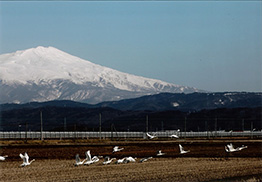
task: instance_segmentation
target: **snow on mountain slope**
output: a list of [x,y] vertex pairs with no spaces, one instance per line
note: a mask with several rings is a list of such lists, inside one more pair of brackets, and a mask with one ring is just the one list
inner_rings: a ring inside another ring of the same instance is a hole
[[195,88],[180,86],[154,79],[146,78],[125,73],[112,69],[98,65],[86,60],[76,57],[52,47],[40,47],[0,55],[0,87],[1,91],[0,96],[0,103],[9,102],[16,102],[21,103],[33,101],[45,101],[57,99],[62,100],[62,99],[78,101],[85,101],[91,103],[95,103],[108,100],[116,100],[136,97],[139,96],[164,92],[180,93],[181,92],[188,93],[200,91]]

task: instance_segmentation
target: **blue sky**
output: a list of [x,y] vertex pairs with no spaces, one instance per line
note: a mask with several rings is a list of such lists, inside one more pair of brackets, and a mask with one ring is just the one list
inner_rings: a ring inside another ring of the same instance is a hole
[[129,73],[141,76],[158,79],[172,83],[199,88],[210,91],[262,91],[262,1],[213,1],[134,1],[130,2],[122,1],[84,1],[74,2],[70,1],[42,2],[26,1],[24,2],[0,2],[0,54],[40,46],[52,46],[74,55],[98,64]]

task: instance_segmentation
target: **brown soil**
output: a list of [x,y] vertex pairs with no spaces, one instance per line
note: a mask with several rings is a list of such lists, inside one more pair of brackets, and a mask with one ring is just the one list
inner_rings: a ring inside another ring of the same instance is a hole
[[244,176],[249,175],[261,175],[262,167],[261,160],[254,158],[231,158],[227,160],[221,159],[199,158],[153,158],[153,159],[143,163],[114,164],[104,165],[99,161],[98,163],[88,166],[82,166],[74,167],[74,160],[60,160],[56,159],[50,160],[38,160],[34,162],[29,166],[23,168],[19,166],[20,162],[16,161],[6,162],[1,162],[1,177],[0,181],[46,181],[206,181],[210,180]]
[[[230,178],[235,177],[239,178],[249,176],[255,181],[262,180],[262,154],[261,141],[256,140],[240,141],[199,141],[180,140],[178,141],[111,141],[95,142],[89,141],[73,143],[60,143],[59,141],[29,142],[28,144],[20,143],[2,143],[1,151],[1,155],[9,155],[6,161],[0,162],[0,181],[206,181]],[[141,158],[147,156],[153,156],[154,158],[144,163],[112,164],[106,166],[102,165],[102,158],[98,163],[88,166],[82,166],[74,167],[74,161],[75,156],[78,152],[83,160],[86,150],[91,150],[91,155],[100,155],[121,158],[127,156],[131,156]],[[229,154],[224,151],[224,145],[231,142],[237,146],[248,145],[247,149]],[[19,153],[23,153],[28,152],[30,159],[37,159],[30,166],[24,167],[20,167],[22,161],[19,157]],[[190,150],[190,153],[183,155],[179,154],[178,143],[182,144],[186,150]],[[125,148],[123,151],[112,154],[112,147],[118,145]],[[167,154],[162,157],[156,157],[156,150],[161,150]]]
[[[185,149],[191,151],[182,157],[218,157],[222,158],[233,157],[262,157],[262,140],[189,140],[181,140],[165,141],[153,140],[147,141],[120,141],[100,140],[102,141],[93,140],[65,141],[47,140],[41,141],[37,140],[33,141],[28,141],[27,143],[16,141],[10,142],[2,141],[0,153],[0,155],[8,155],[10,160],[20,160],[19,153],[27,152],[32,157],[36,159],[73,159],[78,152],[81,158],[85,157],[85,151],[90,150],[92,155],[100,155],[105,156],[107,155],[118,158],[128,156],[145,157],[150,156],[154,156],[158,150],[161,150],[167,154],[163,157],[180,157],[178,144],[182,144]],[[225,152],[225,144],[233,143],[236,147],[244,145],[248,146],[248,148],[238,152],[230,153]],[[112,148],[116,145],[124,148],[124,150],[118,153],[112,154]]]

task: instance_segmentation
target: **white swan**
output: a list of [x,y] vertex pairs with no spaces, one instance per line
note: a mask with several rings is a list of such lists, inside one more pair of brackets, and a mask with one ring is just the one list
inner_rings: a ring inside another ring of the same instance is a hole
[[249,147],[242,145],[243,146],[239,147],[238,146],[239,150],[242,150]]
[[234,148],[233,144],[231,143],[225,146],[226,153],[227,152],[234,152],[242,150],[246,148],[247,148],[247,146],[243,146],[243,145],[240,147]]
[[93,163],[94,162],[95,163],[99,161],[99,157],[95,156],[92,158]]
[[86,163],[85,161],[84,165],[89,165],[93,163],[94,163],[94,162],[91,157],[90,150],[86,151],[85,155],[86,153]]
[[145,134],[151,139],[158,137],[155,135],[151,135],[148,133]]
[[176,134],[173,134],[169,136],[172,138],[179,138],[178,134],[180,131],[180,130],[179,128],[176,132]]
[[190,152],[190,150],[186,151],[184,149],[181,144],[179,144],[180,154],[184,154]]
[[159,156],[165,155],[166,154],[161,152],[163,151],[159,150],[156,155]]
[[119,148],[119,146],[115,146],[113,149],[113,153],[118,152],[124,149],[125,148]]
[[76,156],[75,161],[76,159],[75,166],[77,166],[82,165],[86,160],[85,158],[82,162],[79,156],[79,154],[76,154]]
[[26,154],[26,151],[24,155],[20,153],[19,155],[21,158],[22,160],[23,158],[23,164],[22,162],[21,166],[24,167],[29,165],[34,161],[36,160],[34,159],[29,162],[29,157],[27,153]]
[[109,164],[114,160],[117,158],[111,158],[111,160],[109,156],[106,156],[104,159],[103,165],[104,164],[105,165]]
[[123,162],[126,163],[132,162],[136,162],[136,159],[138,158],[134,158],[130,156],[128,158],[127,156]]
[[121,159],[118,159],[115,163],[115,164],[119,164],[124,163],[124,162],[126,159],[126,157],[125,157]]
[[179,136],[175,134],[173,134],[169,137],[174,138],[179,138]]
[[147,160],[154,158],[152,157],[144,157],[146,158],[142,158],[140,161],[141,163],[144,162],[149,161]]
[[3,156],[0,156],[0,161],[3,161],[9,156],[7,155]]

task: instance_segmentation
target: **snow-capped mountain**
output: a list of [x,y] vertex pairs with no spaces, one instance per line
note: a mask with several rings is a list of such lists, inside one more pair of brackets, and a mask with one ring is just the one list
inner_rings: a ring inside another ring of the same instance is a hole
[[0,103],[22,103],[35,101],[64,100],[71,100],[92,103],[96,103],[104,101],[108,101],[124,99],[164,92],[179,93],[186,93],[199,92],[197,88],[181,86],[154,79],[146,78],[125,73],[112,69],[95,64],[64,52],[53,47],[40,47],[0,55]]

